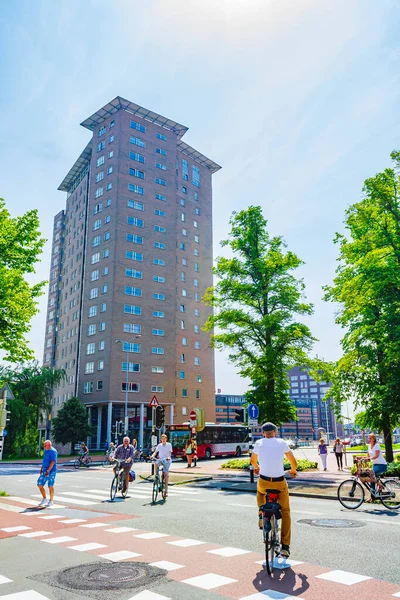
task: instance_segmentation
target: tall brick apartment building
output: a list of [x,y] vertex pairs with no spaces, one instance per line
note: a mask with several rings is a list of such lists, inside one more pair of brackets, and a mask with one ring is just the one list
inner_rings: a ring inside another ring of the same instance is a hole
[[193,407],[204,407],[207,420],[215,420],[214,355],[209,343],[209,335],[200,329],[212,310],[201,302],[206,288],[212,285],[212,176],[221,167],[181,140],[188,128],[118,96],[80,124],[92,133],[92,138],[57,189],[67,192],[66,208],[54,217],[53,239],[44,356],[44,365],[65,368],[69,379],[52,394],[52,413],[53,417],[65,400],[76,394],[86,404],[95,433],[91,439],[92,448],[100,448],[111,439],[113,424],[124,417],[126,390],[128,398],[129,434],[145,444],[150,433],[151,415],[148,405],[154,393],[165,408],[166,423],[186,421]]

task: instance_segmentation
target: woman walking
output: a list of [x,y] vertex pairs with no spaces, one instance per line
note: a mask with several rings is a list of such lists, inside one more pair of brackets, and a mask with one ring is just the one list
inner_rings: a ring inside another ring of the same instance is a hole
[[343,445],[341,442],[340,438],[337,438],[334,444],[334,450],[336,458],[338,469],[339,471],[343,471]]
[[321,458],[322,463],[324,472],[325,471],[327,471],[327,447],[323,438],[321,438],[319,442],[318,449],[318,453]]
[[186,468],[190,468],[192,463],[192,446],[191,439],[188,439],[185,446],[185,453],[187,460],[188,463]]

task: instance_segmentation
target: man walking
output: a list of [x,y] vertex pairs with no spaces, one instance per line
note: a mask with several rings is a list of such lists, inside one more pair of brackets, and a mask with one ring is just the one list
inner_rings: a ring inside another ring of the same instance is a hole
[[[119,460],[124,461],[123,467],[124,471],[124,487],[127,492],[129,485],[129,472],[133,465],[133,460],[135,452],[134,446],[130,444],[130,438],[126,436],[123,439],[123,443],[118,446],[114,454],[114,460]],[[117,469],[117,464],[113,470],[116,475]]]
[[[281,541],[281,556],[287,559],[290,555],[291,523],[288,485],[284,475],[283,459],[285,455],[291,464],[290,476],[297,477],[297,462],[287,443],[282,439],[276,437],[277,431],[277,427],[273,423],[267,422],[262,425],[263,438],[259,439],[255,444],[251,458],[251,464],[253,465],[255,474],[259,476],[257,487],[257,503],[258,507],[262,506],[266,500],[266,491],[269,489],[275,489],[280,491],[279,497],[278,501],[281,507],[282,518]],[[259,526],[261,530],[263,526],[262,516],[259,511]]]
[[[44,442],[44,454],[39,477],[37,481],[37,485],[42,496],[42,500],[38,506],[41,507],[45,507],[49,508],[53,506],[54,492],[54,485],[57,472],[57,451],[52,447],[52,443],[49,439]],[[50,498],[51,499],[47,500],[45,486],[47,482]]]

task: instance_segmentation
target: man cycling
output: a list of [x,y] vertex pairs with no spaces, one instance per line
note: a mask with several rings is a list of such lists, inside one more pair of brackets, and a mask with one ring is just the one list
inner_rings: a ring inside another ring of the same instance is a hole
[[[130,443],[129,437],[125,436],[123,439],[123,443],[118,446],[114,454],[114,460],[119,460],[124,462],[121,466],[124,470],[124,487],[127,492],[129,485],[129,472],[133,465],[133,461],[135,449]],[[117,472],[118,464],[116,464],[113,470],[115,475]]]
[[[282,518],[281,539],[281,556],[287,559],[290,555],[291,523],[288,485],[284,475],[283,461],[285,455],[291,464],[290,474],[294,479],[297,475],[297,462],[287,443],[282,439],[276,437],[277,431],[277,426],[270,422],[266,422],[262,426],[263,437],[255,443],[251,459],[255,474],[259,476],[257,487],[257,503],[258,507],[262,506],[266,500],[266,491],[269,489],[275,489],[280,491],[279,498],[279,503],[281,507]],[[262,514],[259,511],[259,529],[263,528]]]
[[85,443],[82,443],[81,446],[80,454],[82,463],[85,464],[88,462],[89,452],[89,450]]
[[162,433],[160,440],[162,441],[157,446],[154,452],[151,456],[151,459],[154,459],[158,454],[157,464],[162,463],[164,471],[165,489],[165,496],[168,496],[168,490],[169,470],[171,463],[172,446],[171,443],[167,442],[167,435]]

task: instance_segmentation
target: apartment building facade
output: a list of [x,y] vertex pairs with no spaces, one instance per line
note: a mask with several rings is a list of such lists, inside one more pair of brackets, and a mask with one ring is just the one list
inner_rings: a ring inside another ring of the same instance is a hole
[[129,423],[127,431],[144,445],[151,431],[151,410],[148,405],[154,394],[165,409],[165,423],[182,422],[194,407],[203,407],[208,421],[215,418],[214,356],[208,333],[201,330],[212,310],[201,302],[205,291],[212,283],[212,176],[221,167],[181,140],[188,128],[118,96],[82,123],[92,134],[92,138],[65,177],[58,190],[67,192],[66,208],[55,216],[54,225],[44,357],[44,365],[66,368],[67,379],[52,395],[52,412],[54,416],[64,401],[76,394],[87,407],[94,434],[90,440],[92,447],[100,448],[112,439],[113,425],[124,418],[126,404]]

